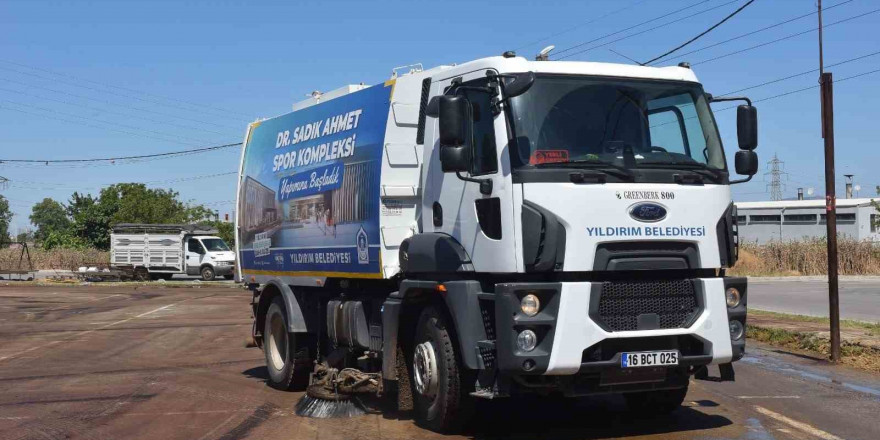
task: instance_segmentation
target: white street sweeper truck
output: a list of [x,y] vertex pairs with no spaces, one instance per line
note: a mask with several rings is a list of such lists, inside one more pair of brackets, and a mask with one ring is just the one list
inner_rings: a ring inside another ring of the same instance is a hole
[[[681,405],[691,377],[734,380],[733,363],[745,354],[747,280],[724,275],[737,259],[737,217],[729,186],[747,180],[757,172],[757,113],[747,98],[713,97],[705,91],[687,64],[662,68],[588,62],[531,61],[509,52],[501,56],[424,70],[418,64],[376,86],[352,85],[296,103],[292,112],[249,125],[240,170],[237,218],[238,275],[253,291],[253,338],[265,353],[270,385],[280,389],[305,388],[313,399],[343,400],[358,392],[376,393],[413,410],[417,422],[438,432],[453,429],[466,419],[473,399],[522,398],[538,394],[559,394],[570,397],[619,392],[634,411],[667,412]],[[732,179],[710,103],[743,99],[737,110],[738,151],[733,162],[742,179]]]

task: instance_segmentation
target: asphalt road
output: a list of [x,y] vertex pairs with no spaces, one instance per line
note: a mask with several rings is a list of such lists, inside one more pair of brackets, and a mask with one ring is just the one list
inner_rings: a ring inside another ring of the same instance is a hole
[[[749,281],[748,304],[750,308],[780,312],[828,317],[828,282],[823,280],[803,280],[795,278],[787,279],[782,278],[774,280]],[[874,322],[880,322],[880,279],[876,278],[870,279],[850,279],[840,281],[839,286],[840,309],[842,318]]]
[[751,345],[747,357],[736,365],[736,383],[693,382],[685,406],[665,418],[639,419],[626,412],[620,397],[601,397],[570,402],[542,399],[493,402],[476,407],[477,422],[460,436],[442,436],[420,429],[403,414],[373,414],[353,419],[310,420],[292,414],[301,393],[278,392],[265,385],[262,352],[244,347],[250,329],[249,292],[216,286],[192,288],[142,287],[23,287],[11,283],[0,290],[0,439],[43,439],[64,438],[229,439],[252,438],[270,439],[547,438],[576,439],[615,438],[689,439],[880,439],[876,417],[880,412],[880,378],[826,365],[821,361],[778,353]]

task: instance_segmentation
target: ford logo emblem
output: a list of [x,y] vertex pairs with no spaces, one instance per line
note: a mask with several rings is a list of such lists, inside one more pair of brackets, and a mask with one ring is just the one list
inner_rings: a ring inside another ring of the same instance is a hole
[[632,205],[629,209],[629,215],[634,219],[641,222],[657,222],[666,218],[667,214],[667,209],[663,206],[659,204],[650,202],[643,202]]

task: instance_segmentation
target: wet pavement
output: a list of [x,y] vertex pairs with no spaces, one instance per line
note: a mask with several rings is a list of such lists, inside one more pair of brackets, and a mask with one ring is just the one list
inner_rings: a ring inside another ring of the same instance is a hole
[[880,377],[828,365],[824,361],[777,352],[768,347],[749,346],[747,358],[736,364],[737,382],[692,382],[685,406],[665,417],[638,418],[627,412],[620,397],[608,396],[570,401],[555,399],[505,400],[477,405],[474,423],[459,436],[443,436],[420,429],[404,414],[372,414],[353,419],[304,419],[292,413],[301,394],[280,392],[265,386],[262,352],[244,346],[250,331],[249,292],[226,287],[198,286],[191,288],[140,286],[36,287],[12,283],[0,289],[0,439],[59,438],[235,439],[244,438],[280,439],[539,438],[580,439],[615,438],[687,439],[880,439],[876,418],[880,411]]

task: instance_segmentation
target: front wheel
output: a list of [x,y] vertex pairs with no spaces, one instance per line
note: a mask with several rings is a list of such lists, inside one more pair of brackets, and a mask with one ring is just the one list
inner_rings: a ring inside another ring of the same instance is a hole
[[688,389],[687,385],[680,389],[650,391],[630,393],[624,394],[625,401],[629,409],[634,412],[645,415],[660,415],[669,413],[680,407],[686,396]]
[[410,372],[410,380],[412,388],[415,420],[429,429],[439,432],[453,431],[461,426],[468,411],[464,407],[469,397],[465,391],[453,340],[450,334],[446,320],[441,312],[430,305],[423,310],[418,321],[414,348],[412,352]]
[[265,316],[263,334],[263,350],[265,355],[268,374],[267,382],[271,387],[282,390],[304,390],[308,384],[309,374],[309,365],[297,353],[294,334],[289,332],[288,319],[282,296],[276,296],[271,303]]
[[213,281],[215,278],[215,273],[212,267],[208,266],[206,266],[201,269],[200,273],[202,281]]

